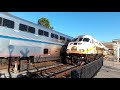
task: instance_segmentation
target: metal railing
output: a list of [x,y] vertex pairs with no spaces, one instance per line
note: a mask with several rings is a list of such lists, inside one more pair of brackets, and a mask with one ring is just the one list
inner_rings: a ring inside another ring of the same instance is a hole
[[92,62],[79,68],[79,69],[72,71],[71,72],[71,78],[90,78],[94,77],[97,72],[99,71],[103,64],[103,57],[99,58],[99,59]]

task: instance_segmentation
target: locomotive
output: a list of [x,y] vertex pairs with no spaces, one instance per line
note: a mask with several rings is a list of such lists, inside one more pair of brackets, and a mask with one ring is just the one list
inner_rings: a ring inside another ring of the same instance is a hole
[[93,36],[87,35],[81,35],[75,38],[70,42],[69,43],[67,47],[66,53],[67,53],[66,59],[67,63],[71,63],[80,64],[83,62],[86,64],[95,60],[102,56],[104,56],[105,52],[108,51],[108,47],[107,49],[103,44],[92,37]]

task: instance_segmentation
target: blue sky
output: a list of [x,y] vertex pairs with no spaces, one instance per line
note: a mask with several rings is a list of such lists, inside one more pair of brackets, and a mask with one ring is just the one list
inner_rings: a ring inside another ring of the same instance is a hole
[[54,27],[54,31],[55,30],[62,33],[69,35],[73,37],[77,37],[76,36],[85,34],[93,36],[96,39],[100,41],[109,42],[110,42],[114,39],[120,39],[120,12],[9,12],[12,14],[21,18],[28,20],[32,22],[37,23],[38,19],[43,17],[47,18],[50,22],[51,26]]

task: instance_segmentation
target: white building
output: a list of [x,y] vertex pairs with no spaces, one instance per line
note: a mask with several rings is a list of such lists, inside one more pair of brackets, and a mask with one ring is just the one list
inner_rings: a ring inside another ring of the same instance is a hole
[[113,40],[111,41],[113,42],[103,42],[104,45],[111,50],[111,51],[114,55],[115,61],[118,61],[119,63],[120,53],[120,39],[115,39]]
[[120,40],[119,39],[115,39],[111,42],[113,42],[113,45],[114,55],[117,61],[119,62],[120,54]]

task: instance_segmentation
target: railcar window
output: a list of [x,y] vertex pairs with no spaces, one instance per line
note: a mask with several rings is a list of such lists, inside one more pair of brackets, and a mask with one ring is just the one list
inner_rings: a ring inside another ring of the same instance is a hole
[[58,35],[55,35],[55,38],[58,39]]
[[56,34],[51,33],[51,38],[54,38],[54,35]]
[[44,49],[44,54],[48,54],[48,49]]
[[60,40],[63,40],[62,36],[60,36]]
[[90,39],[88,38],[84,38],[83,41],[85,42],[89,42]]
[[0,16],[0,27],[2,23],[2,18]]
[[29,25],[28,32],[33,33],[35,33],[35,28],[34,27],[30,27]]
[[64,42],[65,41],[65,37],[63,37]]
[[61,36],[60,35],[60,40],[64,40],[65,42],[65,37]]
[[43,35],[43,30],[40,30],[39,28],[38,33],[39,35]]
[[9,28],[14,28],[14,21],[13,21],[6,19],[3,18],[3,26],[5,26]]
[[19,24],[19,30],[24,31],[28,32],[27,31],[27,26],[23,24]]
[[44,36],[49,37],[49,33],[45,31],[44,32]]

